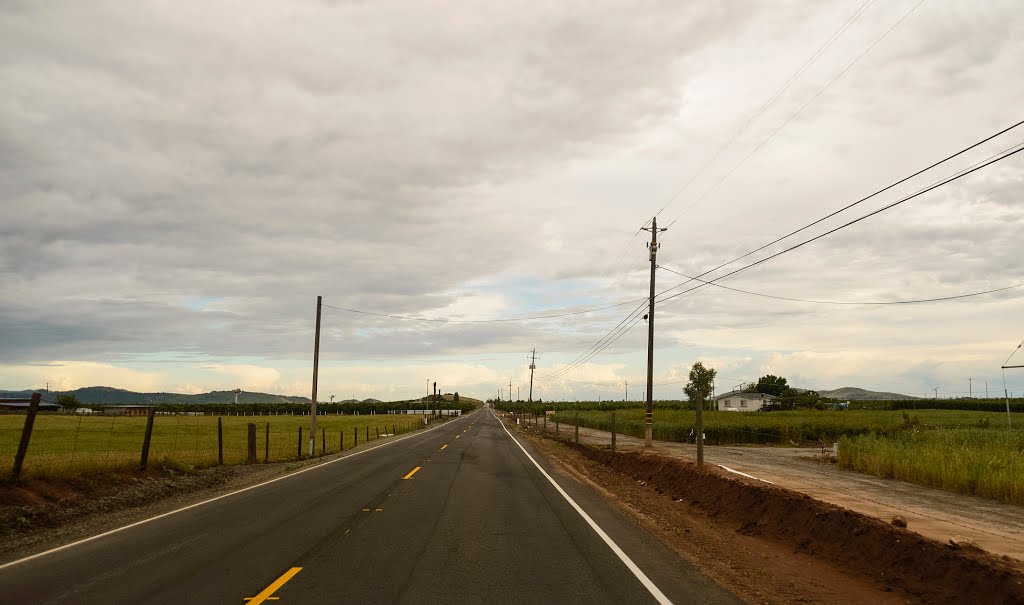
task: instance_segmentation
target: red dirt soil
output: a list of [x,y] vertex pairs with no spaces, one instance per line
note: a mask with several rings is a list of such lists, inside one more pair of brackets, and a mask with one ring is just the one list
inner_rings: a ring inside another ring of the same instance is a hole
[[589,447],[566,444],[584,456],[644,483],[657,492],[688,503],[704,511],[719,524],[733,527],[739,533],[787,544],[798,552],[808,554],[843,569],[845,573],[868,578],[884,585],[886,590],[897,590],[927,603],[1024,603],[1024,571],[1015,561],[932,541],[912,532],[801,494],[762,483],[752,482],[723,475],[716,470],[668,457],[633,452],[614,454]]

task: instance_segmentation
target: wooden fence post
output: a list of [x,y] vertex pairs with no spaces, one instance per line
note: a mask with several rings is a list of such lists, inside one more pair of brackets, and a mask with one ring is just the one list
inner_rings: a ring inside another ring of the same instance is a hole
[[322,437],[321,441],[322,451],[322,455],[326,455],[326,430],[322,428]]
[[543,427],[542,431],[544,435],[546,435],[547,427],[547,417],[545,414],[543,421]]
[[393,423],[393,429],[392,436],[397,435],[397,425],[394,425]]
[[614,454],[616,447],[616,414],[614,410],[611,413],[611,450]]
[[298,441],[297,456],[300,460],[302,457],[302,426],[299,426],[298,431]]
[[341,453],[344,449],[344,429],[340,430],[339,445],[339,450]]
[[20,476],[23,464],[27,451],[36,415],[37,415],[41,394],[37,392],[32,394],[18,449],[15,457],[13,469],[13,478],[17,480]]
[[555,433],[556,439],[559,435],[559,422],[556,416],[555,423]]
[[354,443],[353,447],[356,447],[358,444],[358,431],[357,427],[353,427],[354,441]]
[[269,462],[269,449],[270,427],[270,422],[266,423],[265,438],[265,462]]
[[217,430],[218,434],[218,461],[219,465],[224,465],[223,454],[223,436],[222,417],[218,416]]
[[380,437],[379,428],[377,427],[375,427],[376,439],[379,439]]
[[577,409],[575,416],[575,421],[574,419],[575,431],[574,441],[577,445],[579,442],[579,414]]
[[247,464],[256,464],[256,427],[255,423],[248,423],[247,427],[248,429],[248,433]]
[[367,425],[365,429],[366,434],[366,438],[365,440],[368,444],[369,440],[369,426]]
[[144,472],[147,468],[151,440],[155,413],[155,407],[150,407],[147,414],[147,421],[141,455],[139,470]]

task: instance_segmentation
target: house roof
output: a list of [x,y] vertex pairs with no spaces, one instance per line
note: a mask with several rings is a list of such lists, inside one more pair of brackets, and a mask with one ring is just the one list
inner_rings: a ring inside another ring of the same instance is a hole
[[776,399],[774,395],[755,392],[743,391],[745,392],[733,391],[716,397],[716,401],[731,397],[737,397],[745,399],[754,399],[769,400]]

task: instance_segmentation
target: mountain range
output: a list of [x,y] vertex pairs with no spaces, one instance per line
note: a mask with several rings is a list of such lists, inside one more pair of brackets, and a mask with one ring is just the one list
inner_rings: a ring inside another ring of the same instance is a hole
[[[84,405],[114,404],[119,405],[231,403],[235,403],[235,391],[215,391],[199,394],[186,394],[161,392],[153,393],[143,393],[108,387],[96,386],[64,391],[49,391],[44,393],[43,402],[51,402],[61,395],[73,395]],[[265,393],[242,391],[238,396],[238,403],[310,403],[309,397],[277,395]],[[0,389],[0,398],[28,398],[34,391],[32,390],[12,391]],[[378,400],[366,400],[371,403]]]

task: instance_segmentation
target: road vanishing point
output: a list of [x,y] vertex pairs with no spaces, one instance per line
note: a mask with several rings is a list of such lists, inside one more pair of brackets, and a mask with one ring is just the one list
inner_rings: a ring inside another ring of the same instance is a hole
[[0,602],[16,604],[183,604],[288,605],[338,603],[684,603],[731,604],[741,602],[693,568],[590,487],[548,462],[527,442],[512,436],[490,410],[485,409],[384,444],[358,450],[323,464],[0,566]]

